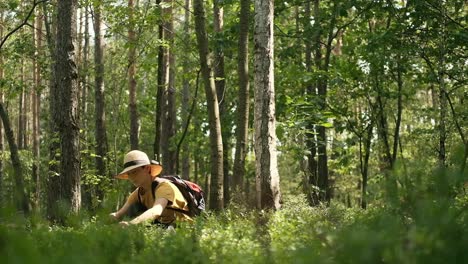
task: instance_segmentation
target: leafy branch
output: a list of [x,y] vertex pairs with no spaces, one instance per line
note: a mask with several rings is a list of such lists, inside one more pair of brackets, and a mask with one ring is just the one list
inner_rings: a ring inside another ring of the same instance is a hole
[[34,0],[33,6],[31,8],[28,14],[24,19],[23,22],[5,36],[0,43],[0,51],[7,39],[17,31],[23,27],[23,26],[28,25],[28,21],[29,19],[32,15],[37,5],[38,5],[46,2],[50,0],[42,0],[38,1]]

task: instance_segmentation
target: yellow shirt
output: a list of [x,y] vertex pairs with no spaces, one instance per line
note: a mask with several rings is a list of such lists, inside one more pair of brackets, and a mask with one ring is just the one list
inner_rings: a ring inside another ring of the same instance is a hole
[[[188,204],[182,194],[177,187],[173,184],[169,182],[160,182],[154,191],[154,199],[152,194],[148,192],[140,195],[141,201],[143,205],[147,208],[151,208],[154,204],[155,199],[164,198],[168,200],[168,204],[158,219],[161,223],[167,224],[171,224],[175,221],[187,221],[191,222],[194,220],[192,218],[178,211],[170,209],[173,208],[188,211]],[[130,195],[129,199],[133,200],[138,203],[138,188]]]

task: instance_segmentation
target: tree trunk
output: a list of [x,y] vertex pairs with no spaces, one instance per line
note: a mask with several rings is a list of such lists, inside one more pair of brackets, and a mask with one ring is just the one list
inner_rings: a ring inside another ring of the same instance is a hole
[[[166,142],[162,139],[163,135],[162,131],[165,105],[166,101],[165,96],[165,90],[167,85],[169,81],[168,70],[168,62],[169,64],[167,49],[164,45],[160,45],[158,52],[158,57],[157,94],[157,103],[155,117],[155,131],[156,129],[154,144],[154,154],[157,160],[161,160],[162,144]],[[158,28],[158,33],[160,42],[163,43],[166,38],[166,31],[164,28],[164,21],[161,21]],[[157,0],[157,5],[161,5],[161,0]]]
[[25,75],[25,68],[24,59],[21,59],[21,90],[19,96],[19,103],[18,107],[19,111],[18,118],[18,125],[17,142],[17,146],[19,150],[25,149],[24,148],[24,137],[26,133],[25,132],[24,122],[26,118],[25,113],[25,93],[26,95],[25,89],[26,85],[25,80],[26,80]]
[[[317,144],[315,120],[310,120],[307,126],[306,143],[310,154],[308,156],[308,180],[305,185],[306,187],[305,191],[310,205],[315,206],[319,204],[319,191],[313,187],[318,187],[318,168],[316,155],[317,151]],[[306,70],[308,73],[312,73],[313,64],[312,57],[312,40],[305,39],[305,60]],[[306,93],[310,98],[314,97],[317,93],[317,85],[309,84],[306,88]],[[310,0],[306,2],[304,17],[311,18],[311,4]],[[312,32],[312,26],[306,19],[304,29],[307,32]],[[319,37],[317,34],[315,38]],[[314,40],[317,42],[317,39]]]
[[59,205],[58,201],[60,201],[62,196],[61,179],[59,172],[60,161],[59,160],[60,155],[59,153],[60,143],[58,125],[56,115],[54,114],[60,111],[59,91],[55,84],[56,72],[55,74],[56,47],[53,41],[56,37],[57,33],[57,21],[53,20],[49,20],[49,13],[45,5],[43,5],[43,9],[45,22],[47,44],[50,55],[53,61],[50,65],[51,76],[49,82],[49,109],[51,117],[49,121],[49,133],[46,133],[51,137],[46,141],[49,143],[48,147],[49,159],[48,168],[49,174],[47,178],[47,215],[48,219],[55,222],[60,220],[59,210]]
[[[0,204],[5,204],[3,200],[3,184],[2,186],[4,175],[4,168],[3,159],[0,159]],[[4,146],[3,124],[0,121],[0,152],[3,153],[5,149]],[[3,80],[4,76],[3,55],[4,54],[0,53],[0,80]],[[4,21],[3,17],[3,13],[0,13],[0,39],[3,39],[3,25]],[[0,104],[4,104],[4,96],[3,91],[0,90]]]
[[224,40],[223,34],[224,20],[224,9],[220,0],[213,0],[214,31],[217,36],[215,39],[219,41],[214,44],[214,68],[215,84],[219,106],[219,112],[221,121],[221,125],[224,129],[222,130],[223,148],[223,176],[224,174],[223,184],[224,204],[227,205],[230,199],[230,194],[229,190],[230,186],[229,167],[229,136],[230,134],[228,128],[229,127],[226,108],[225,86],[224,51],[222,43]]
[[[183,95],[182,104],[182,116],[183,124],[187,124],[190,116],[189,110],[190,88],[189,78],[185,76],[190,72],[189,57],[187,54],[183,54],[183,78],[183,86],[182,97]],[[186,139],[182,146],[182,156],[181,160],[182,166],[182,178],[188,180],[190,177],[190,156],[189,145]],[[184,41],[188,48],[190,43],[190,39],[191,33],[190,28],[191,12],[190,14],[191,6],[191,0],[185,0],[185,8],[184,31]]]
[[255,137],[256,173],[257,207],[261,209],[265,208],[280,209],[280,194],[279,177],[277,165],[276,140],[276,136],[274,76],[274,56],[273,17],[274,13],[273,0],[265,0],[267,1],[255,0],[255,7],[254,35],[255,67],[255,112],[254,110]]
[[[175,55],[172,50],[165,47],[164,54],[165,63],[162,65],[165,67],[164,71],[166,75],[164,79],[165,83],[163,84],[164,92],[162,107],[162,131],[165,131],[161,135],[162,160],[165,174],[176,174],[176,151],[174,138],[176,133],[175,129],[176,125],[176,106],[175,97],[176,93],[175,76]],[[173,17],[173,0],[166,0],[167,8],[164,8],[164,17],[168,19],[163,22],[164,33],[163,35],[169,46],[174,48]]]
[[367,128],[364,134],[364,156],[363,158],[362,147],[362,136],[361,136],[359,141],[360,151],[360,169],[362,178],[361,195],[361,208],[366,210],[367,206],[367,196],[368,174],[369,162],[371,147],[371,140],[373,135],[372,130],[373,132],[373,122],[371,122]]
[[[104,68],[103,47],[101,35],[101,1],[96,1],[94,8],[94,51],[95,73],[95,126],[96,148],[96,167],[97,175],[101,176],[103,179],[107,176],[106,161],[108,147],[107,138],[105,108],[104,81]],[[97,186],[97,199],[102,200],[103,196],[103,191]]]
[[55,72],[55,93],[50,95],[58,98],[55,102],[57,106],[52,110],[53,119],[57,124],[60,140],[60,174],[61,182],[57,189],[61,189],[61,199],[70,206],[71,211],[76,213],[80,209],[81,203],[80,176],[79,126],[77,118],[78,109],[78,78],[74,55],[75,50],[76,32],[76,20],[77,0],[64,0],[58,2],[57,19],[57,26],[58,24],[56,43]]
[[249,94],[250,85],[249,80],[249,54],[248,50],[249,38],[249,28],[250,6],[251,0],[241,0],[240,5],[241,5],[240,14],[239,30],[238,55],[238,70],[239,80],[238,103],[236,137],[236,148],[233,172],[233,188],[238,191],[243,190],[245,173],[245,162],[247,151],[248,134],[250,97]]
[[33,141],[33,161],[32,172],[34,200],[36,209],[38,209],[40,204],[41,183],[40,172],[40,121],[39,123],[40,115],[40,109],[41,107],[40,98],[41,80],[42,82],[41,69],[37,59],[43,57],[42,46],[42,32],[43,16],[41,12],[37,12],[35,31],[35,45],[37,52],[37,57],[35,57],[33,63],[34,87],[31,98],[32,102],[32,113],[33,131],[32,135]]
[[15,142],[14,135],[12,130],[7,112],[4,108],[3,103],[0,103],[0,116],[3,122],[3,125],[8,143],[9,143],[10,155],[14,171],[14,178],[15,182],[14,191],[14,199],[16,206],[16,208],[26,214],[30,213],[29,212],[29,208],[27,195],[24,184],[23,173],[18,151],[18,148]]
[[134,150],[139,148],[139,131],[140,127],[137,106],[137,86],[136,76],[136,35],[134,27],[135,22],[133,18],[134,6],[134,0],[128,0],[129,18],[128,41],[129,45],[128,58],[128,80],[129,96],[130,130],[130,141],[131,149]]
[[210,208],[216,210],[220,210],[224,208],[223,179],[224,181],[223,170],[223,150],[220,119],[216,89],[214,81],[213,74],[209,60],[208,39],[205,24],[205,12],[203,4],[203,0],[194,0],[194,7],[195,25],[198,45],[202,76],[203,76],[207,103],[209,118],[210,135],[211,157],[211,177]]

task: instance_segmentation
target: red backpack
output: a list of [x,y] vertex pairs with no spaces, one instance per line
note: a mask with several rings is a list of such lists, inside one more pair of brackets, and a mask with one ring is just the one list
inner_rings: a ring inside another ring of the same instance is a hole
[[156,177],[152,184],[153,195],[154,197],[154,191],[159,183],[166,181],[173,183],[179,190],[182,194],[185,199],[188,203],[189,211],[179,209],[170,207],[166,207],[180,212],[181,212],[191,217],[197,216],[201,214],[205,209],[205,202],[204,193],[200,186],[190,181],[182,179],[176,175],[165,175]]

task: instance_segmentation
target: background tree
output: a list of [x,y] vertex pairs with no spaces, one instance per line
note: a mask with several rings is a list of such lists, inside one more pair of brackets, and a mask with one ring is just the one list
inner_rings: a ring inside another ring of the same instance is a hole
[[236,149],[233,170],[233,188],[240,191],[244,185],[245,171],[245,164],[248,148],[248,136],[250,101],[250,97],[249,92],[250,88],[249,73],[249,21],[251,1],[249,0],[241,0],[240,5],[239,25],[238,60],[239,87],[238,92],[238,108],[236,136]]
[[194,8],[195,28],[197,39],[201,69],[204,84],[207,103],[209,121],[211,156],[211,173],[210,208],[216,210],[220,210],[224,208],[223,183],[224,179],[223,172],[223,154],[221,128],[218,102],[211,63],[209,59],[208,40],[205,23],[205,10],[202,0],[194,0]]
[[255,117],[254,121],[255,129],[256,178],[257,204],[257,208],[268,208],[279,209],[280,205],[280,195],[279,176],[277,166],[276,139],[275,106],[274,75],[274,63],[273,50],[274,46],[273,29],[273,16],[274,14],[273,1],[255,1],[254,37],[255,47],[254,51],[255,55]]
[[58,194],[57,201],[62,201],[68,204],[72,212],[78,212],[81,205],[80,171],[79,130],[79,124],[77,119],[78,87],[78,78],[74,55],[75,55],[76,27],[76,17],[77,3],[75,0],[59,1],[57,8],[57,25],[56,48],[54,74],[54,89],[51,95],[57,98],[54,102],[54,106],[51,113],[55,122],[60,142],[60,174],[56,177],[60,178],[59,184],[55,186],[55,190]]

